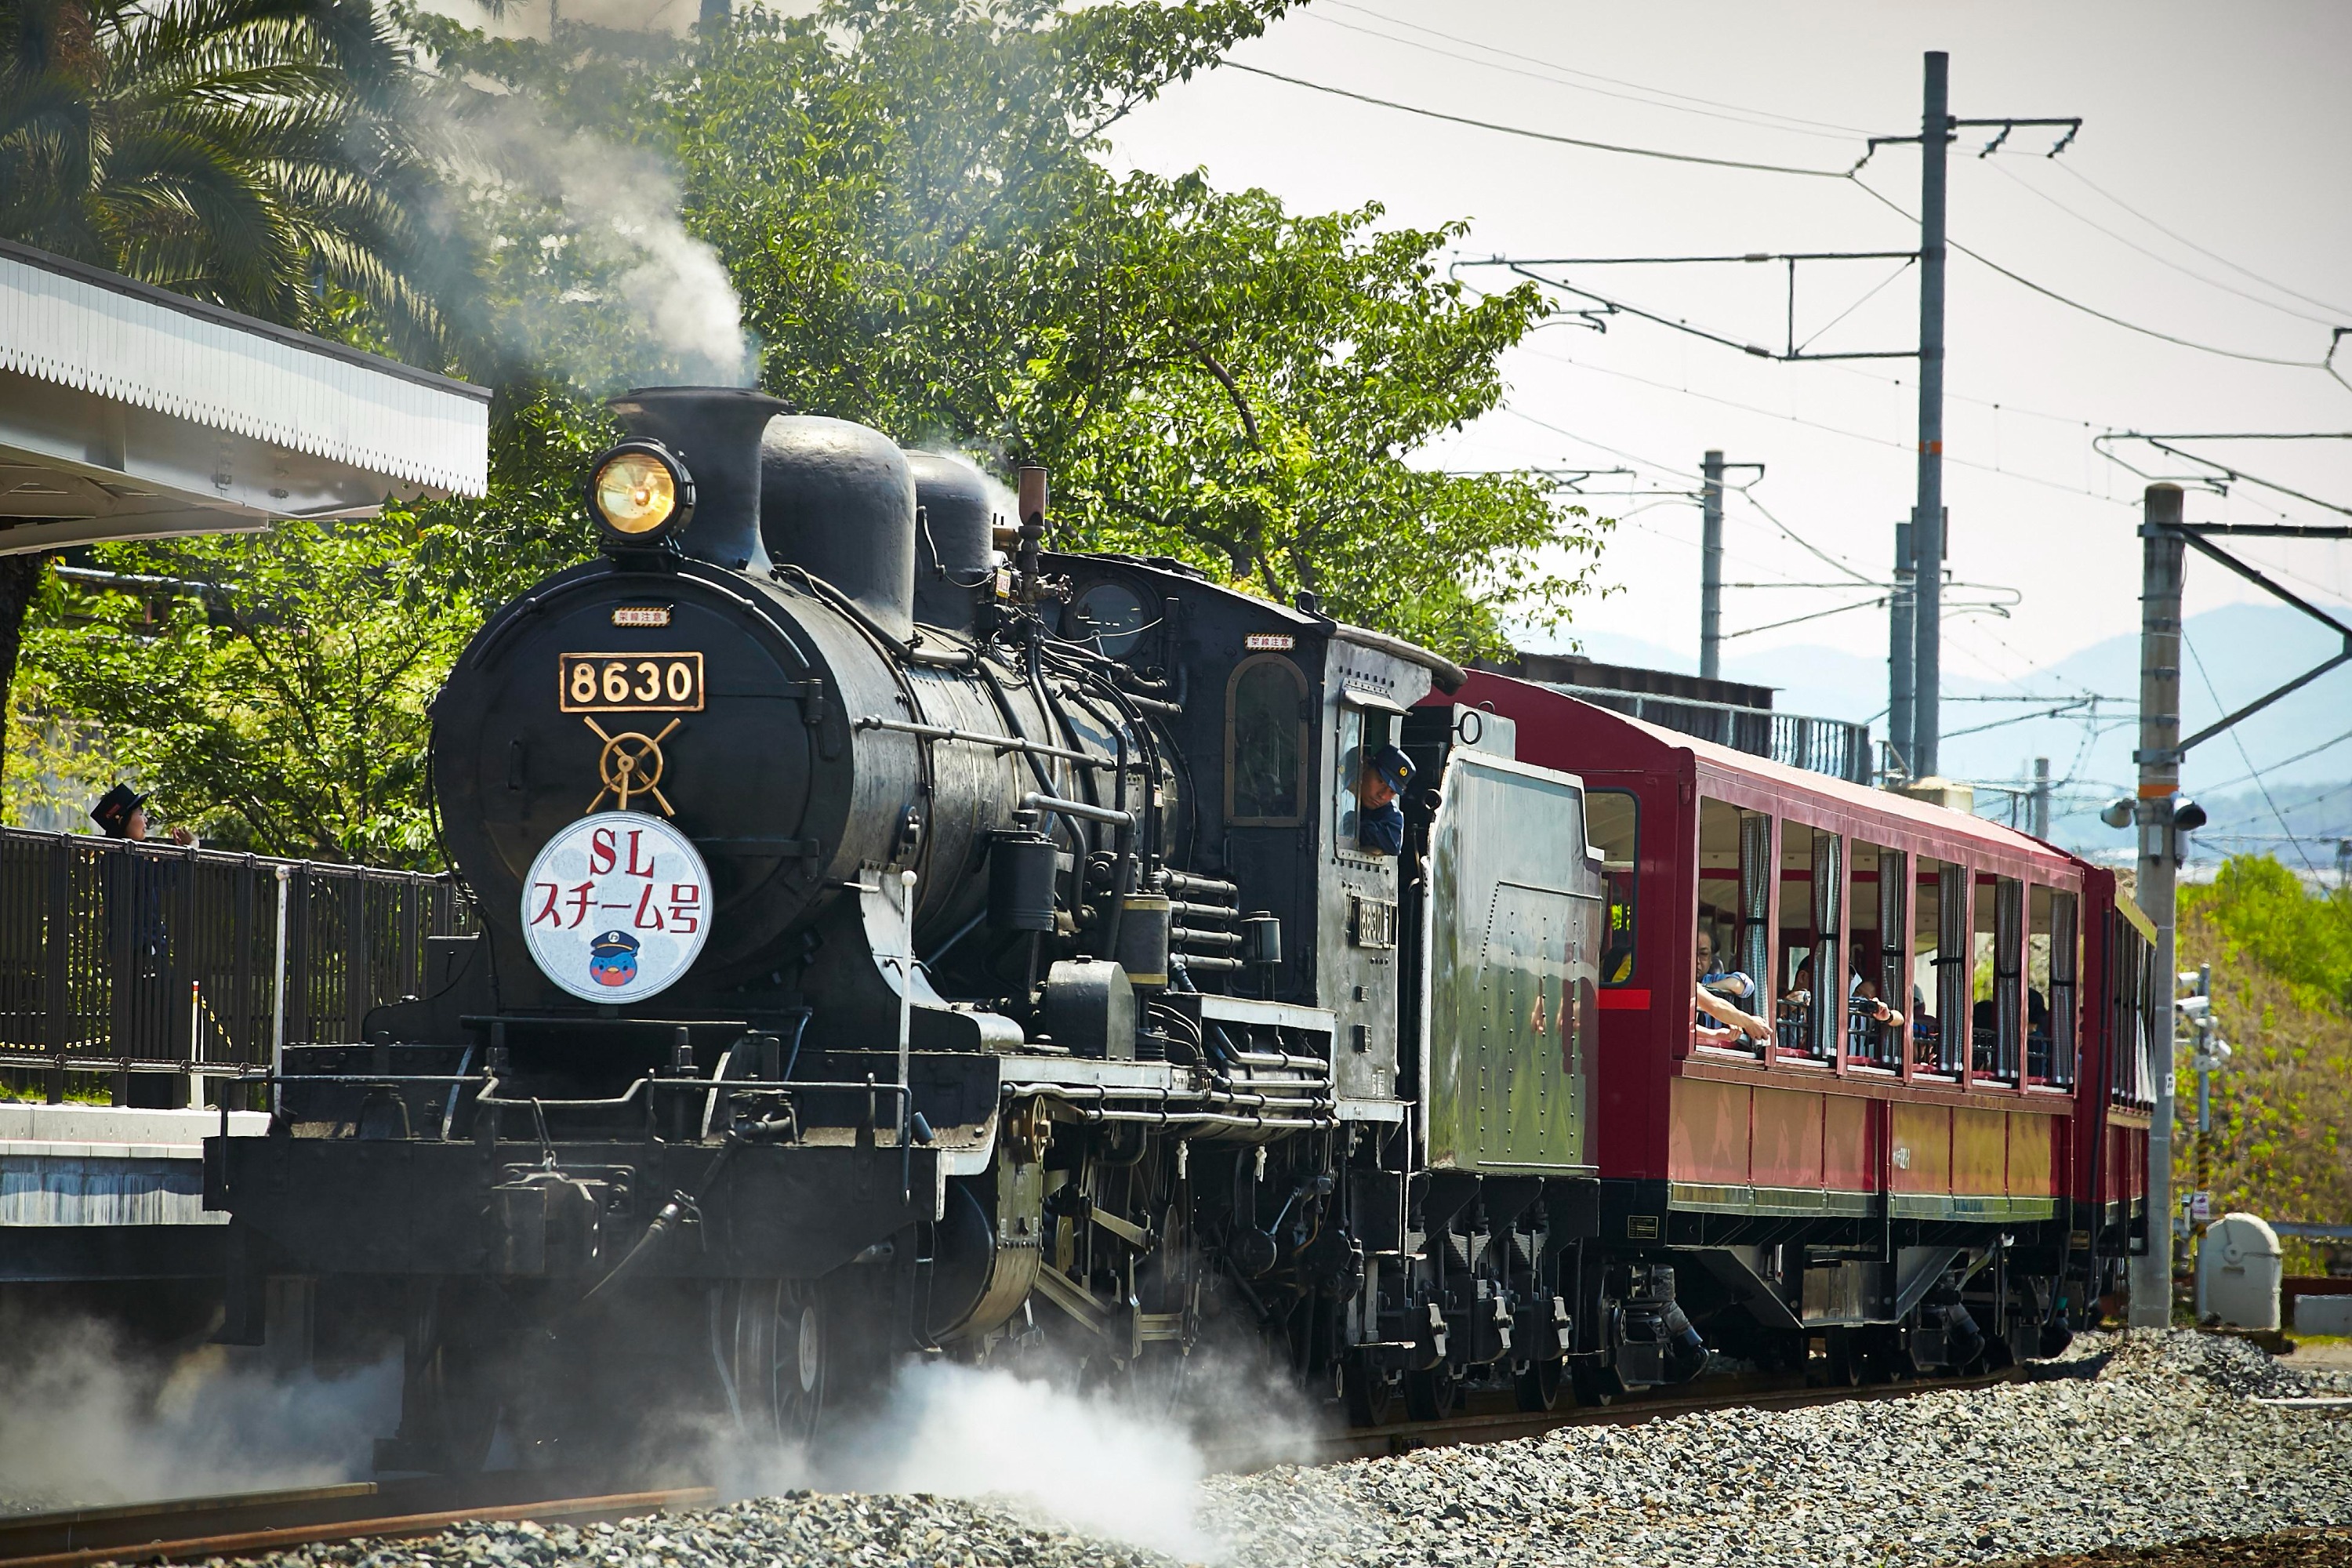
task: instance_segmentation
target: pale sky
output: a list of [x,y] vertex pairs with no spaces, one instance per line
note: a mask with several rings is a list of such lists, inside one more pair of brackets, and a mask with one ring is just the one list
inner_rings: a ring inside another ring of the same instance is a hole
[[[1951,152],[1950,237],[2038,283],[2125,320],[2242,353],[2315,363],[2352,316],[2352,5],[2307,5],[1754,3],[1668,0],[1633,6],[1505,0],[1314,0],[1231,56],[1238,63],[1417,106],[1565,135],[1719,158],[1845,170],[1871,134],[1917,134],[1923,50],[1948,49],[1956,115],[2084,116],[2081,136],[2053,162],[2049,132],[2020,130],[1995,159],[1975,156],[1990,133],[1965,132]],[[2098,432],[2352,431],[2352,391],[2315,369],[2258,364],[2161,342],[2048,300],[1955,254],[1949,275],[1946,487],[1956,576],[2023,595],[2009,617],[1949,621],[1947,671],[2000,680],[2137,626],[2139,479],[2097,455]],[[1303,211],[1381,202],[1392,223],[1472,222],[1459,258],[1913,249],[1917,231],[1848,181],[1723,170],[1553,145],[1371,107],[1229,68],[1174,87],[1116,132],[1118,160],[1168,174],[1201,165],[1222,187],[1264,186]],[[1914,494],[1914,361],[1781,365],[1622,315],[1603,332],[1554,324],[1509,358],[1509,405],[1433,456],[1445,466],[1633,467],[1637,491],[1689,490],[1703,448],[1768,466],[1754,498],[1810,542],[1881,578]],[[1694,504],[1653,495],[1589,503],[1624,518],[1605,559],[1620,594],[1580,610],[1579,625],[1697,651],[1697,516]],[[1582,268],[1579,282],[1743,342],[1780,342],[1786,270],[1777,266]],[[1835,574],[1737,499],[1727,508],[1728,580],[1820,583]],[[2352,442],[2211,447],[2253,472],[2352,505]],[[1915,268],[1816,341],[1819,348],[1909,348],[1917,341]],[[2242,551],[2315,597],[2352,603],[2352,546],[2244,540]],[[1865,261],[1800,268],[1796,333],[1806,338],[1901,267]],[[1731,643],[1733,652],[1801,643],[1884,658],[1884,612],[1859,610]],[[2190,492],[2191,521],[2347,522],[2342,516],[2241,483],[2227,496]],[[1867,595],[1786,588],[1727,593],[1727,632],[1828,607]],[[1863,173],[1879,193],[1916,212],[1917,149],[1885,147]],[[2256,592],[2200,562],[2189,571],[2190,613]],[[2352,381],[2352,340],[2336,362]]]

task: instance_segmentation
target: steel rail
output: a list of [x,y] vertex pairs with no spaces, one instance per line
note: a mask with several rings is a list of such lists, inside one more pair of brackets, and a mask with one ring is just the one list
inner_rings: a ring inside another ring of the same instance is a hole
[[486,1500],[458,1507],[465,1489],[446,1482],[360,1483],[0,1518],[0,1568],[84,1568],[101,1563],[134,1563],[253,1556],[297,1546],[365,1538],[406,1538],[436,1533],[466,1521],[561,1521],[585,1522],[715,1504],[719,1494],[706,1487],[493,1501],[499,1494],[479,1492],[488,1477],[475,1479],[475,1491]]

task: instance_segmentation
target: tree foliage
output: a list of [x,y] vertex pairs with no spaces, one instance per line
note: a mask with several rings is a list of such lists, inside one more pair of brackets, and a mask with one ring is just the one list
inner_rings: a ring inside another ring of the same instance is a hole
[[2296,988],[2305,1005],[2352,1007],[2352,888],[2341,887],[2322,894],[2309,889],[2274,857],[2245,855],[2228,858],[2210,885],[2184,887],[2179,899],[2183,919],[2202,914],[2227,944],[2232,962],[2252,961]]
[[423,85],[388,20],[365,0],[0,0],[0,235],[284,324],[345,337],[354,310],[394,350],[436,368],[447,348],[441,304],[465,273],[436,259],[450,254],[449,237],[435,232],[427,160],[414,130]]
[[47,697],[68,711],[104,715],[116,767],[152,783],[167,818],[198,824],[210,842],[271,854],[408,866],[433,866],[439,858],[424,779],[427,702],[486,606],[454,584],[444,555],[456,542],[397,515],[362,523],[284,522],[267,534],[100,547],[108,566],[168,583],[146,585],[152,597],[52,582],[47,613],[27,641]]
[[[2200,1169],[2214,1194],[2216,1212],[2238,1208],[2278,1219],[2336,1221],[2352,1211],[2352,891],[2312,892],[2272,857],[2231,858],[2213,884],[2182,889],[2178,928],[2181,966],[2213,965],[2213,1017],[2233,1056],[2211,1079],[2211,1133],[2201,1140],[2195,1123],[2194,1068],[2185,1029],[2175,1064],[2180,1084],[2175,1181],[2186,1189]],[[2305,1257],[2296,1267],[2314,1272],[2316,1259]],[[2291,1250],[2305,1254],[2308,1244],[2289,1243]]]

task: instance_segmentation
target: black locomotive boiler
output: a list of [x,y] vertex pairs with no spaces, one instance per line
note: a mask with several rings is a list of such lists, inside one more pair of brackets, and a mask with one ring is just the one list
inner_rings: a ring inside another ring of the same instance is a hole
[[[1619,1259],[1595,1240],[1601,1206],[1586,1131],[1603,898],[1576,778],[1513,761],[1509,721],[1429,699],[1465,679],[1448,660],[1391,637],[1223,588],[1177,561],[1045,551],[1043,475],[1026,470],[1016,515],[973,468],[739,389],[659,388],[615,400],[630,438],[596,460],[587,490],[604,548],[491,617],[435,702],[432,776],[449,854],[471,890],[483,932],[438,945],[435,992],[371,1016],[362,1041],[289,1050],[274,1075],[272,1135],[209,1145],[207,1201],[231,1214],[231,1335],[399,1333],[406,1363],[402,1425],[379,1455],[387,1468],[478,1467],[502,1422],[528,1452],[562,1455],[655,1398],[702,1405],[762,1432],[805,1434],[904,1356],[997,1361],[1046,1352],[1102,1380],[1169,1377],[1211,1341],[1249,1343],[1369,1421],[1400,1392],[1415,1416],[1441,1415],[1465,1382],[1504,1385],[1539,1408],[1574,1374],[1591,1390],[1683,1377],[1706,1360],[1663,1268]],[[1368,757],[1393,742],[1415,760],[1405,854],[1364,849],[1357,789]]]

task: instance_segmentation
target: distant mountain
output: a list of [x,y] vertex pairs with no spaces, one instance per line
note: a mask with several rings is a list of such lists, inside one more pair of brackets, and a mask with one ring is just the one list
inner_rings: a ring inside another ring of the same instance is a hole
[[[2074,847],[2105,850],[2127,844],[2130,837],[2096,822],[2097,808],[2135,784],[2139,648],[2137,632],[2101,641],[2004,685],[1947,675],[1941,767],[1948,775],[2021,787],[2031,779],[2032,758],[2047,756],[2056,786],[2053,837]],[[2184,788],[2193,795],[2214,795],[2212,849],[2228,832],[2231,848],[2270,848],[2293,860],[2284,842],[2254,842],[2284,832],[2250,782],[2259,768],[2296,835],[2332,837],[2352,830],[2352,664],[2331,672],[2192,751],[2184,768]],[[2190,733],[2333,655],[2340,644],[2324,626],[2285,606],[2243,604],[2222,606],[2189,619],[2183,674],[2184,731]],[[1885,663],[1827,647],[1789,647],[1727,658],[1727,678],[1777,687],[1775,706],[1781,710],[1870,722],[1874,739],[1885,736]],[[1631,637],[1597,632],[1581,638],[1587,655],[1606,661],[1690,671],[1694,662],[1673,649]],[[2008,818],[2006,797],[1980,789],[1979,813]],[[2048,702],[1979,701],[1970,698],[2048,697]],[[2333,860],[2333,845],[2305,845],[2305,853]]]

